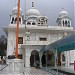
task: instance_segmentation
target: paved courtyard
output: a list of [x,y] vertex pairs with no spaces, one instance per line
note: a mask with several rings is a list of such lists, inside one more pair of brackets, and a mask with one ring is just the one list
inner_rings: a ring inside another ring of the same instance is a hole
[[53,67],[43,67],[43,69],[56,75],[56,74],[58,70],[58,75],[75,75],[74,66],[75,65],[69,65],[71,66],[66,66],[65,68],[65,66]]
[[[50,69],[54,69],[54,67],[46,67],[48,68],[44,67],[43,69],[33,67],[27,68],[23,68],[23,71],[19,72],[14,72],[13,74],[12,70],[11,72],[12,68],[11,66],[10,69],[8,65],[0,65],[0,75],[66,75],[68,74],[64,74]],[[69,66],[71,67],[58,67],[58,69],[66,71],[66,72],[75,73],[74,69],[73,71],[73,66]]]
[[[4,65],[0,65],[0,75],[54,75],[42,69],[37,69],[33,67],[29,68],[24,68],[23,72],[19,73],[13,73],[13,72],[9,70],[9,66]],[[12,68],[12,67],[11,66],[11,68]]]

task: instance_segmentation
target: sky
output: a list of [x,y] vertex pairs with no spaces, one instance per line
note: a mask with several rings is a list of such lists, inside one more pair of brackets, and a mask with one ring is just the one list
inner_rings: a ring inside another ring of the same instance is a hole
[[[74,11],[75,7],[74,9],[75,5],[74,6],[75,1],[74,3],[75,0],[21,0],[21,6],[24,16],[27,9],[28,11],[29,7],[30,9],[31,7],[32,2],[34,2],[35,8],[39,10],[41,14],[47,16],[49,20],[49,25],[54,25],[52,26],[56,25],[56,19],[58,18],[59,14],[59,13],[62,9],[63,8],[67,11],[68,11],[70,18],[71,16],[72,22],[72,26],[75,27],[74,24],[74,20],[75,14],[74,16]],[[5,34],[2,28],[4,26],[8,26],[10,21],[10,16],[9,16],[11,13],[12,9],[16,6],[17,6],[17,1],[19,0],[1,0],[0,3],[0,35],[5,35]]]

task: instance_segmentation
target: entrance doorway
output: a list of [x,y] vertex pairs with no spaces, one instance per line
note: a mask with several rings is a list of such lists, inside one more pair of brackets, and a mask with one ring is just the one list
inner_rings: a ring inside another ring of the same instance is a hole
[[39,55],[38,51],[35,50],[31,52],[30,62],[30,66],[33,67],[39,66]]
[[52,51],[44,51],[42,57],[42,65],[43,67],[50,66],[54,66],[55,65],[55,61],[54,54]]

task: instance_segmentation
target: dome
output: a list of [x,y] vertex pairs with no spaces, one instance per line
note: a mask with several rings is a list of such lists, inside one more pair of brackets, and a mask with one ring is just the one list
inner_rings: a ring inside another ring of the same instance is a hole
[[32,15],[36,16],[40,16],[40,12],[36,9],[34,8],[32,8],[28,10],[27,9],[26,16],[32,16]]
[[59,17],[61,17],[68,16],[68,12],[64,10],[63,10],[59,13]]
[[[12,14],[17,14],[18,10],[17,6],[16,8],[15,6],[12,10]],[[22,9],[20,7],[20,13],[22,13]]]

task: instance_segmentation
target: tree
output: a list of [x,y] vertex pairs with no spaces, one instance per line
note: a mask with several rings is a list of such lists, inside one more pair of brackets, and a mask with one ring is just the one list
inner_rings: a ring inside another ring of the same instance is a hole
[[0,55],[1,57],[6,56],[7,43],[7,38],[3,35],[1,36],[0,37]]

